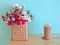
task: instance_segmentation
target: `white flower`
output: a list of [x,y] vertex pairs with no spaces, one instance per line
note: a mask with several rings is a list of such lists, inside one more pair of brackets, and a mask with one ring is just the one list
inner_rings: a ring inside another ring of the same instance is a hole
[[26,7],[25,6],[25,4],[22,4],[22,8]]
[[8,21],[10,21],[9,17],[7,20]]
[[10,7],[12,8],[16,8],[19,7],[18,4],[14,4]]
[[5,22],[8,23],[8,21]]
[[26,11],[22,11],[23,14],[26,15],[27,15],[27,12]]
[[32,21],[31,20],[30,16],[29,18],[28,16],[28,22]]
[[21,8],[23,7],[19,6],[20,9],[23,9]]
[[13,3],[13,6],[17,6],[19,5],[15,3],[14,5]]

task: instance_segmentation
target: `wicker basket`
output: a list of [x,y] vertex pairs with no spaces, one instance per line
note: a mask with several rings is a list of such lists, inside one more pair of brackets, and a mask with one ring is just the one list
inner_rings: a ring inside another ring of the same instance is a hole
[[17,40],[15,41],[24,40],[22,41],[27,40],[28,40],[28,28],[27,30],[28,26],[27,21],[25,24],[21,25],[13,24],[12,27],[12,40]]

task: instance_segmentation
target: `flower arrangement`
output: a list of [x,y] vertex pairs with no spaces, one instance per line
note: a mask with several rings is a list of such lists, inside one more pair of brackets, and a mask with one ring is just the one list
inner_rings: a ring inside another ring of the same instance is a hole
[[31,21],[33,16],[32,15],[30,12],[30,10],[24,10],[25,6],[24,4],[21,6],[17,5],[19,4],[14,4],[10,7],[9,11],[7,11],[5,15],[6,16],[2,15],[2,18],[7,24],[8,25],[10,26],[15,23],[15,24],[19,25],[23,24],[22,25],[26,23],[24,22],[28,22]]

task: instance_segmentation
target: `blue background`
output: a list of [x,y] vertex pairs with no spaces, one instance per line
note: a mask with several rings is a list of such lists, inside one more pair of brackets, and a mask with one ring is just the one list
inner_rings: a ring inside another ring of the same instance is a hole
[[30,8],[32,15],[33,13],[34,18],[33,21],[32,21],[28,24],[28,28],[29,34],[43,34],[43,28],[44,24],[48,23],[52,25],[52,29],[51,33],[54,34],[60,34],[60,0],[0,0],[0,45],[7,45],[11,37],[11,27],[7,26],[5,23],[1,18],[1,16],[5,14],[6,10],[10,9],[9,8],[12,4],[16,3],[20,5],[25,4],[26,5],[25,9],[29,10]]

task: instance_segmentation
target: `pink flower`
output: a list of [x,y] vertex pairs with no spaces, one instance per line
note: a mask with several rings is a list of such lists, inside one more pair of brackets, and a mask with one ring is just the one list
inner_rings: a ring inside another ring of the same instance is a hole
[[20,20],[21,24],[25,24],[25,20],[24,22],[23,18],[20,18]]
[[8,21],[7,25],[11,26],[13,23],[11,20],[9,21]]
[[25,24],[25,22],[21,17],[17,22],[16,24],[19,25],[23,24],[21,25]]
[[2,16],[2,20],[3,19],[6,17]]
[[10,13],[6,12],[6,16],[10,15],[8,14]]
[[21,24],[20,21],[17,21],[16,24],[19,25]]
[[15,12],[13,12],[15,19],[18,20],[18,14]]
[[25,24],[25,21],[22,21],[22,24]]
[[26,20],[27,17],[26,16],[22,16],[22,19],[25,20]]
[[16,21],[15,20],[14,16],[13,18],[11,18],[12,21]]
[[22,14],[22,10],[21,12],[18,13],[21,14]]
[[18,20],[23,21],[23,19],[21,18]]
[[5,16],[2,16],[2,19],[5,20]]

